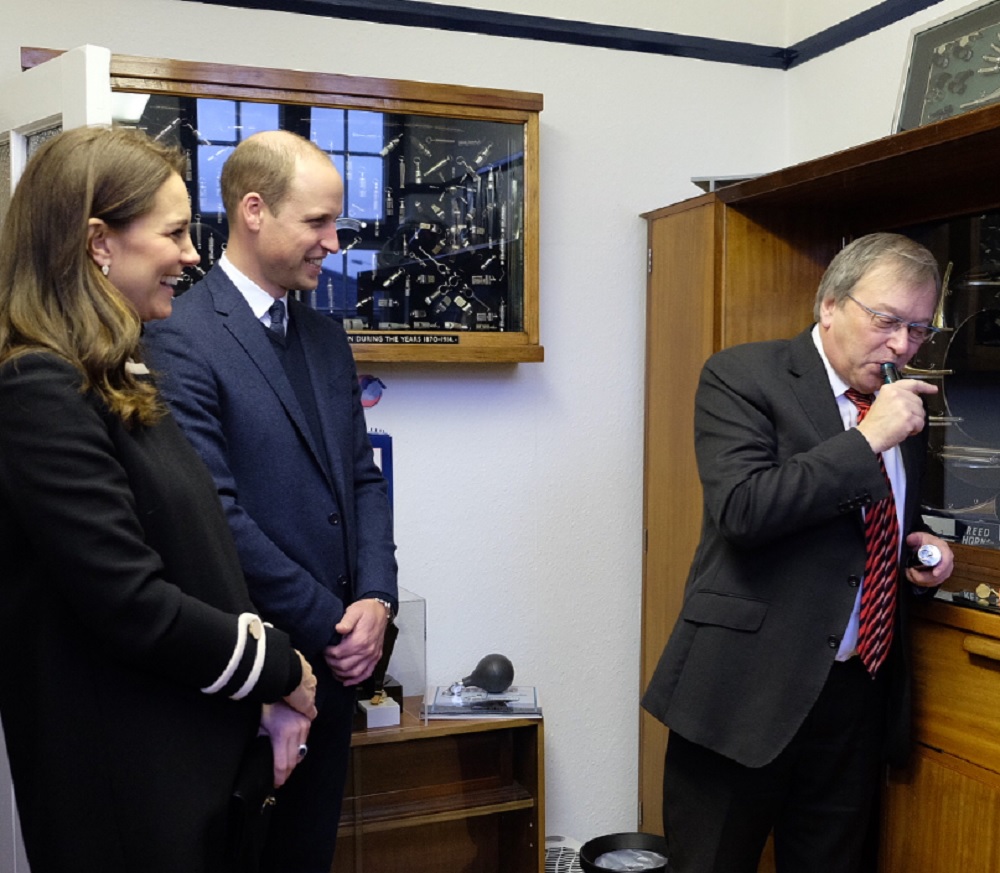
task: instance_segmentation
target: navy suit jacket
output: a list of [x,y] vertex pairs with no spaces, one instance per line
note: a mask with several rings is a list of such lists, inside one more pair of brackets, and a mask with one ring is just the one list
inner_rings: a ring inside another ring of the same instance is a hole
[[265,618],[290,633],[295,646],[314,659],[326,645],[339,641],[333,629],[350,601],[377,594],[395,603],[397,595],[395,551],[386,482],[374,461],[363,413],[353,356],[341,325],[292,300],[288,316],[299,336],[308,364],[323,439],[317,442],[265,329],[229,277],[216,265],[200,283],[176,300],[172,317],[146,327],[145,341],[151,368],[180,425],[211,471],[232,529],[252,598]]
[[[696,397],[695,444],[704,497],[702,536],[688,578],[682,611],[643,698],[644,708],[687,739],[754,768],[765,765],[786,746],[816,702],[844,634],[866,563],[862,509],[887,495],[888,487],[875,455],[858,429],[845,430],[821,359],[807,330],[794,339],[741,345],[716,354],[705,364]],[[891,684],[886,752],[892,761],[902,760],[908,747],[910,729],[907,631],[910,587],[901,574],[895,637],[886,666]],[[921,477],[926,449],[926,431],[900,444],[907,480],[902,537],[912,530],[917,520]]]

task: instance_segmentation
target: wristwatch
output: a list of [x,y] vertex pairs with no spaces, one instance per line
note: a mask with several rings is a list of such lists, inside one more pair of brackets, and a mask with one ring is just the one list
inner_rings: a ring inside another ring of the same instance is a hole
[[380,604],[385,608],[387,614],[387,618],[390,623],[392,623],[394,619],[394,611],[390,602],[383,598],[376,597],[371,599]]

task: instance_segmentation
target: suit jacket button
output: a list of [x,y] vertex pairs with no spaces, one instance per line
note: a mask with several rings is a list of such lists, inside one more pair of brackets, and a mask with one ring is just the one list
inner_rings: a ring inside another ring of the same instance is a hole
[[849,587],[853,588],[857,588],[860,584],[860,578],[854,575],[848,576],[848,583]]
[[328,516],[328,522],[333,526],[339,526],[340,522],[340,518],[338,513],[334,512]]
[[840,639],[835,636],[829,636],[827,641],[829,648],[835,649],[839,647],[840,643]]
[[347,585],[348,581],[348,577],[344,574],[339,574],[336,581],[338,585],[342,587]]

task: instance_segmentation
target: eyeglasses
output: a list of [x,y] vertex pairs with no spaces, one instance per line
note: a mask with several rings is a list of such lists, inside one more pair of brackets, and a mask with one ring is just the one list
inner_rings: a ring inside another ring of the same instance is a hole
[[896,316],[876,311],[863,304],[850,294],[845,295],[869,314],[871,318],[871,323],[874,328],[882,332],[893,332],[901,326],[905,326],[910,339],[916,342],[925,343],[941,332],[941,329],[922,323],[910,323]]

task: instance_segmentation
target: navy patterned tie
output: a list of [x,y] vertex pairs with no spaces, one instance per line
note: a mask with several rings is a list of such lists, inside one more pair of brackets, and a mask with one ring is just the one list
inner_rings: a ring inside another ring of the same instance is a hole
[[[878,461],[889,488],[889,496],[873,504],[865,512],[866,563],[861,602],[857,648],[860,658],[873,677],[886,658],[892,640],[897,591],[899,536],[897,513],[890,483],[880,453]],[[858,409],[858,421],[863,420],[875,397],[849,389],[845,394]]]
[[281,300],[277,300],[269,307],[268,311],[270,318],[270,330],[283,339],[285,335],[285,303]]

